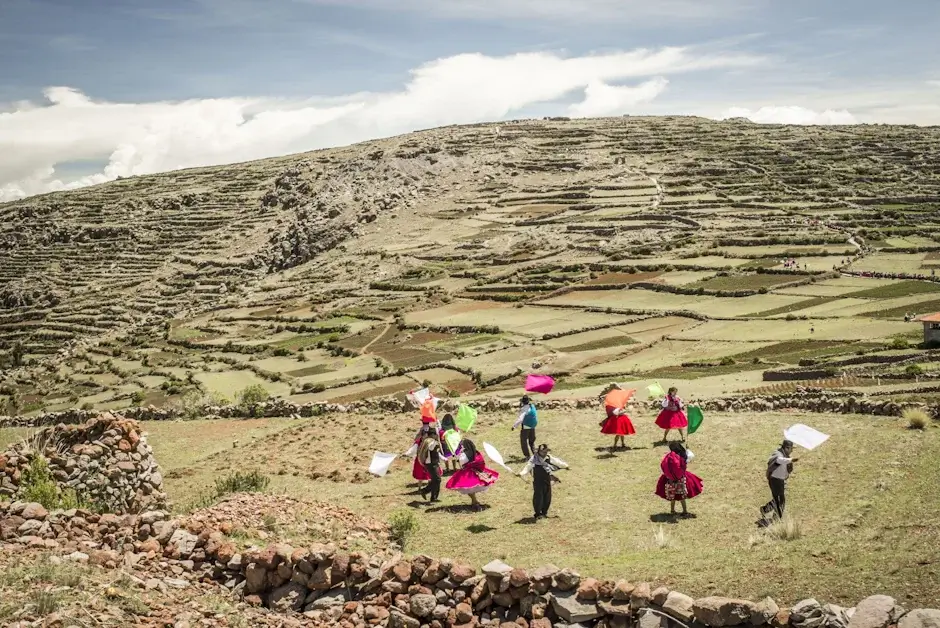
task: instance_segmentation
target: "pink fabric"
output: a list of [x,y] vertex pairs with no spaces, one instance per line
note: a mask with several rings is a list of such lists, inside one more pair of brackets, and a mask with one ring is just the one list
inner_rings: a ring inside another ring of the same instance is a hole
[[[482,486],[489,486],[495,483],[499,476],[497,472],[486,468],[482,454],[477,453],[474,459],[453,474],[446,484],[446,488],[451,490],[470,489]],[[491,477],[485,478],[480,475],[485,474]]]
[[[416,454],[413,464],[412,477],[418,481],[429,481],[431,478],[423,464],[419,460],[419,458]],[[420,436],[413,441],[420,446],[421,438]]]
[[526,379],[525,386],[525,390],[528,392],[535,392],[547,394],[553,389],[555,382],[551,376],[529,374]]

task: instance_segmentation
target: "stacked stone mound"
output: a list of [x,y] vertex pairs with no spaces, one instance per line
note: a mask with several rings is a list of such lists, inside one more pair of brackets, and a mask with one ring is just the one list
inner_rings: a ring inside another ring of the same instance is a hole
[[495,560],[479,570],[455,561],[424,556],[405,558],[401,554],[349,552],[347,542],[298,548],[282,543],[240,551],[224,534],[198,521],[171,520],[162,510],[133,515],[98,515],[86,511],[48,512],[38,504],[0,505],[0,538],[70,560],[117,568],[132,568],[147,579],[139,582],[146,588],[183,588],[200,582],[221,584],[248,603],[292,615],[289,625],[400,628],[488,627],[497,628],[551,628],[577,625],[595,628],[674,628],[679,626],[809,628],[937,628],[940,610],[905,611],[891,597],[875,595],[848,609],[807,599],[788,610],[779,608],[770,597],[758,602],[720,597],[695,599],[680,592],[647,584],[584,578],[572,570],[547,566],[529,571]]
[[15,498],[20,492],[24,474],[36,456],[45,457],[51,473],[60,489],[72,489],[81,500],[112,513],[133,513],[165,507],[168,501],[163,490],[163,478],[152,451],[137,422],[112,413],[104,413],[79,425],[57,425],[38,432],[29,441],[16,444],[0,456],[0,496]]

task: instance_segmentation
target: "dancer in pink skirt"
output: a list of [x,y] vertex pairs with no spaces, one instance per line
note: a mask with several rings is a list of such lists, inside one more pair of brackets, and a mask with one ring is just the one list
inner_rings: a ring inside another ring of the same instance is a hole
[[498,480],[500,474],[487,468],[482,455],[477,450],[473,442],[468,439],[462,439],[460,446],[462,450],[461,458],[466,460],[461,469],[452,475],[446,484],[446,488],[470,496],[472,508],[480,511],[481,507],[476,494],[484,492]]

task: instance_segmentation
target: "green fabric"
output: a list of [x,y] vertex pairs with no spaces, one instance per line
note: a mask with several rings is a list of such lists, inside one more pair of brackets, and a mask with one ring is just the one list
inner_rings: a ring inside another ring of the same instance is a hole
[[457,428],[464,432],[469,432],[472,428],[477,418],[477,411],[466,404],[460,404],[458,408],[455,424]]
[[443,437],[451,453],[456,452],[459,446],[461,441],[461,437],[460,433],[455,430],[449,430],[444,433]]
[[661,398],[666,396],[666,393],[658,382],[648,385],[647,389],[650,399]]
[[703,411],[697,406],[690,406],[688,409],[687,419],[688,417],[688,434],[692,434],[696,432],[703,422]]

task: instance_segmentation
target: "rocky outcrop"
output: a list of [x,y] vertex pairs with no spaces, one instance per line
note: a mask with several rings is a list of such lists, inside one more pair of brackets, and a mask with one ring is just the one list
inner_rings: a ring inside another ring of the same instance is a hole
[[16,444],[0,456],[0,496],[15,498],[21,493],[25,478],[37,457],[43,458],[54,481],[60,490],[72,490],[80,501],[114,513],[133,513],[165,507],[167,502],[162,475],[149,445],[137,422],[118,415],[104,413],[78,425],[57,425],[38,432],[27,441]]

